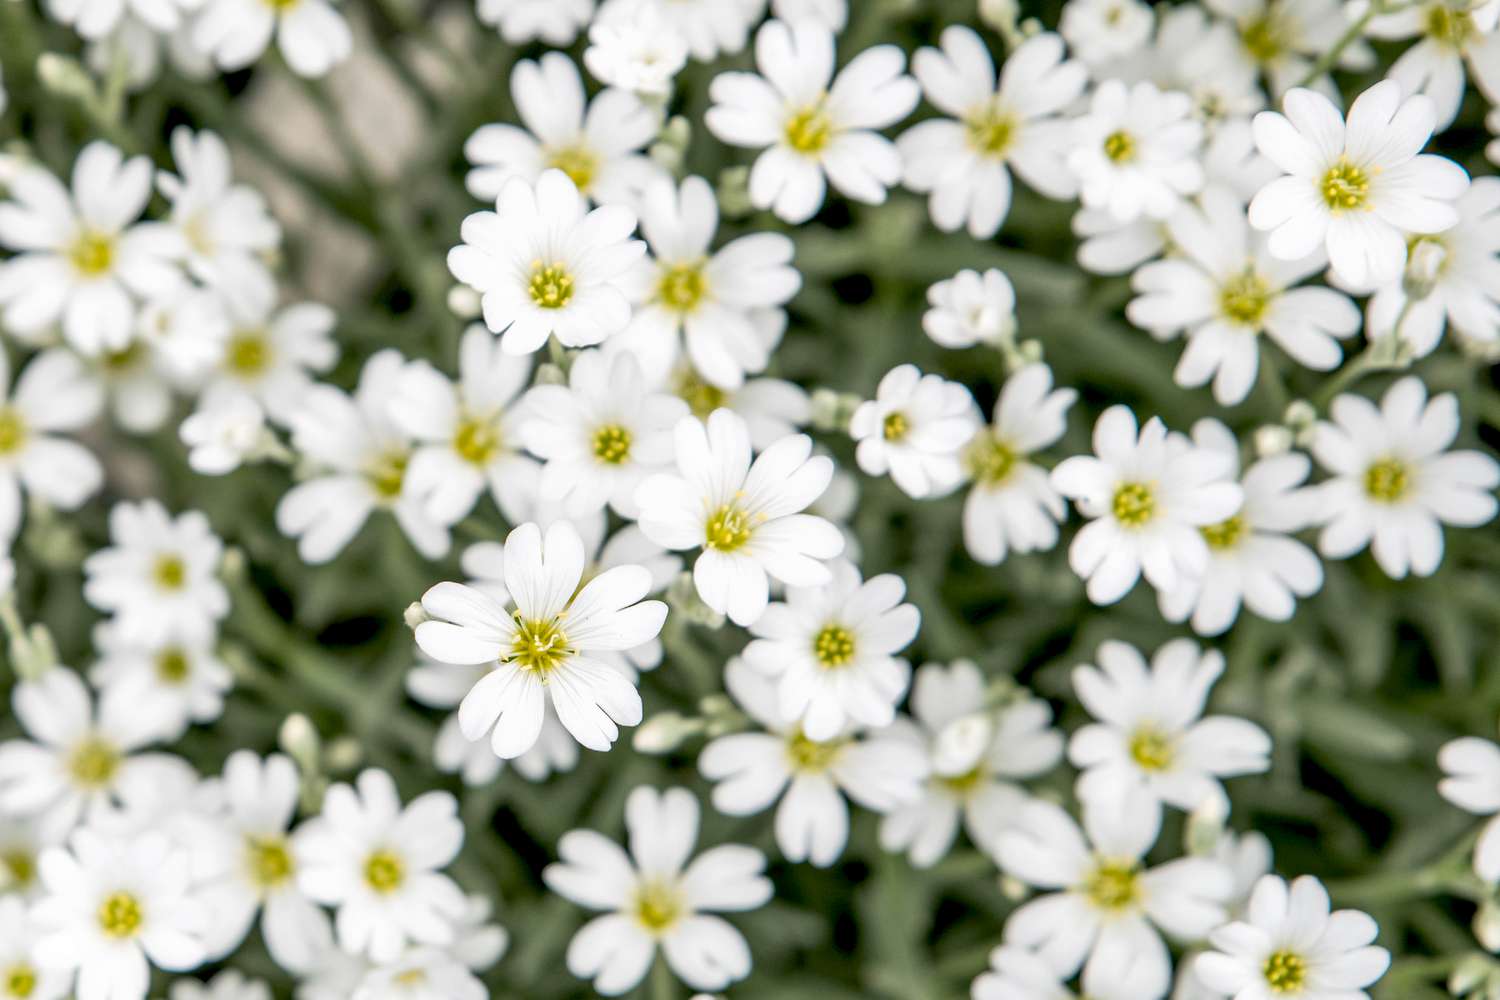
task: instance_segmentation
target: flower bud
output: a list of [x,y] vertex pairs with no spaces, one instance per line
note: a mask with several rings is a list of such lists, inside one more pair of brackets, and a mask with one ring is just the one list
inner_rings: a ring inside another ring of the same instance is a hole
[[1481,905],[1474,918],[1472,927],[1475,937],[1486,950],[1492,953],[1500,952],[1500,908],[1492,899]]
[[450,289],[447,295],[447,307],[455,315],[462,319],[469,320],[478,318],[482,312],[481,298],[475,290],[465,285],[456,285]]
[[1416,240],[1410,249],[1402,284],[1407,295],[1416,300],[1424,299],[1433,289],[1442,275],[1449,258],[1449,251],[1439,237],[1423,237]]
[[665,712],[653,716],[636,729],[632,741],[633,747],[641,753],[659,755],[672,752],[689,738],[703,731],[705,723],[699,719],[691,719],[674,712]]
[[1279,425],[1265,425],[1256,429],[1253,440],[1257,455],[1264,458],[1282,454],[1290,450],[1295,443],[1294,434],[1289,428]]
[[403,617],[406,626],[414,631],[421,624],[432,619],[419,601],[414,601],[405,609]]

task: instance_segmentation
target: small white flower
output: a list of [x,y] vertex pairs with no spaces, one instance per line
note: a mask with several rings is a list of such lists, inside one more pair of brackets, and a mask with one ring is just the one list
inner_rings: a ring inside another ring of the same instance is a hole
[[594,14],[594,0],[477,0],[477,16],[482,23],[495,27],[508,44],[516,45],[536,39],[556,47],[569,47]]
[[1196,958],[1194,972],[1205,985],[1236,1000],[1255,1000],[1267,996],[1287,996],[1305,1000],[1369,1000],[1365,989],[1382,976],[1391,962],[1388,951],[1372,944],[1379,930],[1374,920],[1359,910],[1330,911],[1329,896],[1320,882],[1312,876],[1299,877],[1289,885],[1277,876],[1267,875],[1258,882],[1249,902],[1247,919],[1221,927],[1209,936],[1214,949]]
[[95,608],[113,614],[120,639],[153,643],[172,636],[193,642],[207,643],[230,608],[227,591],[216,575],[223,548],[202,512],[188,511],[173,519],[158,501],[150,499],[137,503],[119,502],[110,510],[109,523],[112,546],[93,553],[84,561],[84,598]]
[[65,350],[50,350],[32,359],[20,373],[11,388],[9,359],[0,352],[0,541],[6,549],[17,534],[23,513],[23,491],[36,499],[63,510],[75,510],[101,487],[104,473],[97,459],[83,446],[57,433],[81,429],[96,417],[103,403],[98,387],[87,378],[77,358]]
[[[1203,56],[1220,61],[1222,73],[1225,60],[1234,72],[1245,69],[1264,74],[1274,97],[1301,83],[1320,57],[1333,49],[1350,26],[1345,4],[1337,0],[1206,0],[1207,8],[1232,22],[1235,44],[1226,48],[1217,47]],[[1341,50],[1336,65],[1345,70],[1367,70],[1374,62],[1372,50],[1362,40],[1356,39]],[[1316,89],[1333,92],[1332,81],[1326,72],[1314,79]]]
[[1094,456],[1075,456],[1062,461],[1052,473],[1052,484],[1065,496],[1073,499],[1080,512],[1093,520],[1076,534],[1069,551],[1070,566],[1088,581],[1087,594],[1095,604],[1111,604],[1125,596],[1142,574],[1159,591],[1173,591],[1182,579],[1200,576],[1208,563],[1208,547],[1198,528],[1222,522],[1239,510],[1244,496],[1240,486],[1227,479],[1234,469],[1223,453],[1197,447],[1180,435],[1171,435],[1157,417],[1138,430],[1134,413],[1122,404],[1106,409],[1094,427]]
[[[991,953],[989,961],[990,968],[975,979],[971,992],[972,1000],[1079,1000],[1064,984],[1067,977],[1060,975],[1040,954],[1012,945],[1001,945]],[[1113,971],[1097,972],[1092,966],[1084,973],[1083,984],[1087,996],[1099,1000],[1136,1000],[1140,995],[1133,983],[1110,978]]]
[[689,861],[698,834],[699,806],[686,789],[636,787],[626,800],[625,817],[629,838],[629,853],[593,830],[571,830],[558,841],[559,861],[545,868],[542,878],[555,893],[590,909],[606,912],[585,924],[574,936],[566,953],[569,972],[592,981],[595,989],[606,997],[623,994],[644,979],[659,946],[668,967],[694,990],[720,990],[750,974],[752,952],[739,930],[714,912],[738,912],[758,908],[772,897],[772,886],[763,874],[766,859],[760,851],[738,844],[720,844]]
[[[1438,785],[1438,791],[1447,800],[1465,811],[1484,816],[1500,815],[1500,747],[1491,741],[1474,737],[1465,737],[1447,742],[1439,751],[1438,763],[1445,775]],[[1491,819],[1485,825],[1474,848],[1473,867],[1476,874],[1488,884],[1500,883],[1500,820]]]
[[350,1000],[488,1000],[489,992],[469,969],[446,952],[435,948],[417,948],[404,953],[395,960],[371,970],[361,979]]
[[982,239],[995,235],[1011,207],[1011,169],[1039,192],[1054,199],[1072,198],[1077,184],[1063,162],[1071,129],[1057,115],[1082,95],[1088,78],[1083,64],[1065,59],[1061,37],[1045,32],[1025,40],[1006,60],[997,83],[994,63],[978,34],[965,26],[950,26],[941,35],[941,49],[921,48],[913,55],[912,70],[929,102],[951,117],[925,121],[904,132],[897,144],[905,166],[904,183],[913,190],[929,194],[929,210],[935,226],[947,233],[966,227],[971,236]]
[[398,959],[408,944],[447,945],[455,939],[455,925],[468,905],[459,887],[439,870],[451,862],[461,848],[465,831],[453,795],[440,791],[427,792],[403,807],[393,780],[384,770],[368,769],[359,774],[356,785],[336,784],[327,791],[321,815],[308,821],[298,833],[300,861],[296,875],[298,888],[308,896],[336,909],[335,925],[340,948],[385,963]]
[[924,375],[912,364],[894,367],[880,380],[875,399],[860,403],[850,419],[849,433],[858,444],[856,455],[861,470],[872,476],[888,474],[901,490],[915,499],[944,495],[958,486],[964,477],[960,454],[978,430],[980,419],[973,397],[965,386],[933,374]]
[[195,23],[192,37],[196,48],[211,54],[220,69],[231,72],[249,66],[262,56],[275,34],[280,53],[294,73],[304,77],[315,78],[324,76],[337,64],[347,59],[353,49],[353,39],[348,23],[329,0],[280,0],[274,4],[259,0],[208,0],[206,7]]
[[102,699],[118,697],[125,701],[152,701],[160,704],[170,721],[163,723],[162,737],[169,742],[183,736],[190,723],[210,723],[223,713],[225,695],[234,683],[230,668],[219,659],[210,643],[184,642],[171,638],[155,642],[140,642],[123,635],[117,627],[107,622],[95,627],[94,643],[99,659],[88,672],[89,680],[100,689]]
[[1148,44],[1154,27],[1153,7],[1139,0],[1070,0],[1064,5],[1059,31],[1083,61],[1093,66],[1115,62],[1136,53]]
[[129,18],[138,19],[156,32],[165,33],[175,30],[183,21],[185,16],[197,7],[197,0],[47,0],[44,6],[48,15],[57,22],[71,26],[83,39],[96,40],[110,34],[123,20]]
[[0,245],[19,254],[0,264],[0,297],[6,327],[25,337],[59,322],[66,342],[87,356],[125,347],[133,333],[137,297],[148,298],[169,291],[182,277],[172,260],[180,253],[179,237],[161,223],[136,223],[151,196],[152,167],[144,155],[126,160],[118,149],[101,140],[84,147],[74,164],[71,195],[53,175],[38,166],[25,168],[7,184],[10,201],[0,203]]
[[[736,389],[724,389],[705,380],[691,364],[684,362],[669,370],[661,385],[687,403],[693,416],[705,422],[716,409],[728,409],[746,422],[754,451],[763,451],[783,438],[797,433],[812,420],[811,399],[806,391],[794,383],[779,379],[762,377],[747,379]],[[773,328],[766,325],[767,313],[752,313],[751,321],[768,357],[781,336],[786,314],[780,314]],[[607,346],[629,351],[641,360],[642,368],[649,374],[662,369],[652,367],[658,353],[649,351],[639,339],[623,337]]]
[[[765,0],[644,0],[682,36],[693,59],[702,62],[712,62],[722,54],[735,55],[744,49],[751,29],[765,15]],[[642,0],[604,0],[596,22],[608,22],[627,15]]]
[[818,587],[788,587],[785,601],[771,604],[750,629],[755,638],[742,652],[746,663],[777,679],[779,717],[801,725],[809,739],[828,741],[853,724],[876,728],[889,725],[910,681],[910,665],[896,655],[916,638],[921,616],[914,605],[901,603],[906,586],[899,576],[885,573],[862,582],[858,568],[842,558],[831,563],[832,582]]
[[37,946],[42,932],[28,910],[28,903],[20,895],[0,895],[0,995],[10,1000],[60,1000],[69,994],[73,978],[67,970],[43,966],[37,959]]
[[771,12],[774,17],[790,22],[805,18],[815,19],[836,33],[844,30],[848,16],[848,0],[771,0]]
[[506,587],[517,607],[512,615],[496,597],[457,583],[440,583],[423,596],[423,606],[436,620],[423,622],[415,632],[419,646],[437,661],[460,664],[495,664],[462,701],[458,715],[464,735],[474,741],[489,734],[495,754],[507,759],[519,756],[536,744],[543,722],[545,702],[550,701],[563,725],[584,747],[606,752],[618,736],[617,724],[636,726],[641,720],[641,701],[635,686],[611,665],[595,658],[595,652],[620,651],[640,645],[659,634],[667,609],[663,602],[643,599],[652,587],[651,572],[638,565],[617,566],[600,574],[579,589],[585,564],[585,550],[576,528],[565,520],[550,525],[544,538],[536,523],[521,525],[507,537],[504,564]]
[[145,303],[137,316],[134,339],[122,349],[105,351],[90,360],[91,375],[107,397],[110,416],[123,430],[142,435],[160,429],[172,414],[174,390],[197,388],[218,361],[230,334],[230,320],[222,297],[212,290],[186,282]]
[[510,179],[518,177],[534,185],[546,169],[558,169],[567,175],[581,194],[596,203],[634,203],[648,182],[662,175],[662,170],[640,152],[660,130],[660,115],[628,90],[609,88],[587,103],[581,76],[573,62],[561,52],[548,52],[537,63],[525,59],[517,64],[511,75],[512,98],[525,129],[507,123],[482,125],[465,143],[465,156],[474,166],[466,176],[466,186],[472,195],[488,202],[497,199]]
[[835,467],[828,457],[811,455],[812,441],[803,434],[780,438],[751,463],[751,440],[746,421],[724,409],[714,411],[705,423],[686,416],[675,427],[677,474],[658,474],[645,479],[637,493],[640,527],[651,540],[671,550],[703,549],[692,570],[700,599],[741,626],[751,625],[765,611],[769,596],[769,575],[790,586],[820,586],[832,579],[825,561],[839,555],[845,545],[841,532],[823,518],[801,513],[827,489]]
[[1370,545],[1377,564],[1392,578],[1432,575],[1442,560],[1444,547],[1442,523],[1474,528],[1494,518],[1498,506],[1493,492],[1500,483],[1500,465],[1479,450],[1447,451],[1459,432],[1459,410],[1452,392],[1428,399],[1426,388],[1417,376],[1406,376],[1395,383],[1384,393],[1379,410],[1365,398],[1346,393],[1335,398],[1329,409],[1332,422],[1320,422],[1313,431],[1312,454],[1334,477],[1318,487],[1319,508],[1326,523],[1319,537],[1319,550],[1327,558],[1348,558]]
[[485,323],[491,331],[502,334],[502,348],[509,354],[529,354],[540,348],[554,334],[565,347],[593,346],[625,328],[630,318],[630,304],[621,286],[627,273],[645,251],[645,243],[630,238],[636,224],[636,213],[621,205],[600,206],[589,211],[574,183],[561,170],[547,169],[533,185],[518,177],[508,180],[497,202],[497,211],[470,214],[462,224],[463,244],[450,250],[447,264],[456,278],[481,293]]
[[1116,222],[1127,223],[1142,217],[1165,219],[1191,194],[1203,187],[1204,173],[1198,158],[1203,133],[1201,124],[1191,118],[1192,101],[1185,93],[1161,91],[1145,80],[1129,88],[1123,81],[1112,79],[1104,81],[1092,94],[1088,113],[1072,122],[1073,136],[1066,163],[1078,178],[1080,198],[1086,208],[1106,210]]
[[1016,330],[1014,286],[1002,271],[992,268],[982,274],[970,269],[961,270],[953,278],[935,283],[927,291],[928,310],[923,315],[922,328],[934,342],[945,348],[961,349],[980,344],[996,346],[1013,341]]
[[994,409],[993,423],[980,429],[971,439],[961,455],[964,470],[972,484],[963,507],[963,538],[970,557],[985,565],[998,565],[1011,552],[1023,553],[1050,549],[1057,543],[1058,524],[1065,515],[1065,504],[1042,467],[1029,460],[1034,453],[1056,442],[1066,431],[1066,414],[1078,396],[1072,388],[1054,389],[1051,369],[1035,362],[1016,371],[1004,383]]
[[649,98],[662,99],[670,95],[674,78],[686,64],[688,53],[687,42],[666,10],[655,0],[625,0],[621,3],[606,4],[589,27],[589,44],[583,55],[584,64],[595,78],[608,86],[618,87]]
[[226,392],[205,393],[196,411],[181,422],[179,436],[188,449],[188,463],[194,471],[204,475],[225,475],[258,456],[265,444],[267,433],[265,413],[253,397],[247,394],[231,390]]
[[1101,644],[1097,656],[1100,666],[1082,665],[1073,669],[1073,687],[1083,705],[1097,721],[1074,732],[1069,744],[1069,761],[1081,769],[1076,794],[1087,803],[1142,792],[1132,799],[1132,808],[1143,809],[1165,804],[1188,812],[1210,803],[1227,810],[1230,803],[1221,783],[1223,778],[1265,772],[1269,767],[1270,739],[1261,728],[1245,720],[1227,716],[1201,717],[1210,690],[1224,670],[1224,657],[1216,650],[1203,650],[1190,639],[1176,639],[1158,648],[1149,666],[1139,651],[1127,643],[1112,640]]
[[744,72],[720,73],[710,85],[711,106],[704,121],[711,132],[724,142],[745,148],[764,149],[751,170],[749,188],[751,202],[790,223],[806,222],[823,206],[827,181],[847,197],[873,205],[885,202],[887,189],[898,182],[902,172],[901,157],[893,143],[875,131],[903,119],[915,108],[921,93],[916,81],[903,73],[904,53],[894,45],[879,45],[863,50],[834,78],[835,46],[832,32],[814,19],[792,23],[772,19],[760,28],[756,41],[756,63],[761,75]]
[[1500,94],[1500,34],[1481,26],[1485,16],[1478,3],[1456,3],[1451,0],[1427,0],[1372,19],[1366,28],[1367,35],[1384,40],[1418,39],[1386,71],[1387,78],[1399,84],[1405,94],[1423,93],[1433,101],[1436,131],[1446,130],[1457,116],[1464,95],[1466,63],[1478,89],[1492,101]]
[[1430,99],[1419,94],[1403,99],[1401,85],[1387,79],[1366,90],[1353,102],[1346,122],[1328,98],[1311,90],[1293,89],[1283,99],[1284,116],[1271,110],[1257,114],[1252,124],[1258,149],[1287,174],[1264,187],[1249,204],[1249,221],[1255,228],[1271,232],[1267,247],[1272,256],[1285,260],[1301,259],[1324,245],[1335,273],[1354,287],[1370,287],[1398,278],[1406,258],[1406,236],[1443,232],[1459,220],[1453,201],[1463,193],[1469,179],[1461,167],[1444,157],[1419,153],[1433,132],[1434,112]]
[[192,980],[180,979],[173,983],[169,995],[169,1000],[273,1000],[270,988],[264,981],[250,979],[234,969],[226,969],[214,977],[211,982],[205,984]]
[[848,836],[849,818],[845,796],[875,812],[886,813],[920,799],[928,764],[905,740],[880,732],[861,738],[848,728],[825,743],[809,739],[800,726],[786,721],[781,716],[773,683],[737,657],[725,667],[725,687],[742,709],[764,730],[732,734],[709,741],[698,757],[700,773],[715,785],[711,799],[716,809],[728,815],[743,816],[761,812],[780,799],[775,818],[776,842],[789,862],[808,861],[816,867],[829,867],[842,855]]

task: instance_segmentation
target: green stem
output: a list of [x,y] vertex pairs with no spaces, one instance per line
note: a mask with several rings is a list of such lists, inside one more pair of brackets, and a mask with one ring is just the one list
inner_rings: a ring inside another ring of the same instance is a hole
[[658,953],[652,968],[650,979],[650,1000],[678,1000],[678,992],[676,980],[671,971],[663,954]]

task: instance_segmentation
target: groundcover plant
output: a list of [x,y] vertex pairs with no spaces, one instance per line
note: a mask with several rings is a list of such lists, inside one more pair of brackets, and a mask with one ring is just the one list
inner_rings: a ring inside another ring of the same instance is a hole
[[1500,1000],[1500,381],[1500,0],[13,0],[0,0],[0,988],[0,1000],[961,1000]]

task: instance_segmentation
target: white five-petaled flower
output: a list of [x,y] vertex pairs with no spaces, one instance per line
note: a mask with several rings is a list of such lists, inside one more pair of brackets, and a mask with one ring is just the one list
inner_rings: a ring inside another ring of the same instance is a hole
[[485,322],[491,331],[502,335],[502,348],[509,354],[529,354],[541,348],[551,334],[568,347],[593,346],[625,328],[632,312],[623,285],[627,274],[645,252],[645,243],[631,238],[637,222],[635,212],[622,205],[605,205],[589,210],[575,184],[563,171],[549,167],[534,184],[515,176],[505,183],[494,211],[471,214],[462,223],[463,244],[450,250],[447,261],[454,276],[480,293]]
[[42,966],[37,960],[36,951],[42,931],[34,919],[27,900],[19,894],[0,894],[0,995],[9,1000],[60,1000],[70,994],[73,977],[70,970]]
[[172,635],[146,643],[125,637],[113,623],[104,622],[95,627],[93,637],[98,660],[88,672],[89,680],[100,690],[103,698],[117,697],[130,701],[149,700],[157,703],[164,718],[162,738],[171,742],[186,733],[189,723],[210,723],[223,713],[225,695],[234,682],[230,668],[216,656],[212,643],[203,640],[183,641]]
[[990,268],[982,274],[970,269],[961,270],[952,278],[934,283],[927,291],[928,310],[923,314],[923,329],[934,342],[945,348],[965,348],[980,344],[999,347],[1013,340],[1016,332],[1015,291],[1008,277],[1001,270]]
[[24,367],[11,388],[9,359],[0,352],[0,541],[7,547],[16,535],[24,512],[22,491],[62,510],[73,510],[100,488],[104,472],[92,452],[57,432],[77,430],[93,420],[102,406],[102,395],[97,384],[88,379],[78,359],[66,350],[51,350],[36,357]]
[[170,1000],[272,1000],[271,988],[262,980],[252,979],[233,969],[226,969],[218,973],[209,983],[202,983],[194,979],[182,978],[173,982],[168,996]]
[[688,46],[672,15],[656,0],[623,0],[603,7],[588,29],[589,44],[583,55],[584,64],[595,78],[608,86],[618,87],[652,99],[663,99],[670,95],[674,78],[685,66],[688,56]]
[[826,562],[843,552],[844,536],[826,519],[802,512],[827,490],[835,467],[828,457],[811,455],[812,441],[805,435],[790,435],[775,442],[752,461],[750,434],[745,420],[729,410],[718,409],[704,422],[685,416],[675,427],[677,474],[655,474],[643,482],[637,493],[640,528],[654,541],[671,550],[703,549],[692,569],[698,594],[709,607],[739,624],[747,627],[760,617],[769,602],[769,576],[791,586],[820,586],[832,579]]
[[1399,276],[1407,256],[1406,236],[1443,232],[1459,220],[1452,201],[1462,194],[1469,181],[1462,168],[1444,157],[1419,153],[1433,131],[1434,113],[1430,99],[1419,94],[1403,99],[1400,84],[1385,79],[1360,95],[1351,105],[1346,122],[1327,96],[1301,88],[1288,91],[1283,100],[1284,115],[1270,110],[1257,114],[1252,124],[1258,149],[1287,175],[1269,183],[1250,201],[1249,222],[1257,229],[1271,231],[1267,247],[1272,257],[1297,261],[1324,245],[1334,271],[1353,287],[1375,287]]
[[1125,596],[1142,574],[1157,590],[1172,591],[1185,578],[1198,577],[1208,564],[1208,546],[1199,529],[1225,521],[1239,509],[1244,495],[1240,486],[1229,479],[1234,467],[1222,453],[1195,446],[1182,435],[1171,434],[1157,417],[1138,430],[1135,414],[1125,405],[1114,405],[1103,413],[1094,427],[1094,456],[1070,456],[1052,471],[1052,484],[1065,496],[1073,499],[1081,513],[1093,520],[1077,533],[1068,551],[1072,569],[1088,581],[1087,594],[1095,604],[1111,604]]
[[1224,656],[1216,650],[1204,651],[1190,639],[1174,639],[1156,650],[1149,667],[1141,653],[1127,643],[1112,640],[1101,644],[1097,656],[1099,667],[1084,664],[1073,670],[1073,686],[1081,702],[1097,721],[1074,732],[1069,745],[1069,761],[1082,770],[1077,783],[1077,794],[1086,804],[1132,794],[1131,807],[1145,810],[1164,803],[1187,812],[1205,806],[1228,811],[1229,801],[1221,782],[1223,778],[1262,772],[1269,768],[1270,739],[1260,727],[1236,717],[1202,715],[1211,688],[1224,670]]
[[951,117],[922,122],[905,132],[897,142],[905,167],[904,183],[915,191],[929,193],[929,210],[936,227],[948,233],[965,226],[972,237],[983,239],[995,235],[1009,211],[1012,187],[1009,171],[1013,169],[1032,187],[1051,198],[1064,199],[1075,195],[1078,184],[1064,163],[1071,128],[1058,114],[1083,94],[1088,74],[1083,64],[1065,59],[1063,41],[1057,34],[1041,33],[1023,41],[1003,64],[997,89],[995,65],[980,36],[968,27],[956,25],[943,30],[940,49],[920,48],[912,58],[912,70],[929,102]]
[[863,50],[835,77],[835,38],[828,26],[808,18],[791,23],[773,19],[759,29],[755,46],[758,75],[746,72],[720,73],[708,91],[714,103],[704,119],[710,131],[721,140],[740,147],[764,149],[751,170],[749,188],[751,202],[790,223],[806,222],[823,206],[827,182],[848,197],[871,204],[884,203],[888,188],[899,181],[903,165],[895,145],[876,131],[908,116],[921,97],[917,82],[903,73],[904,53],[894,45],[879,45]]
[[873,477],[889,473],[893,482],[912,499],[945,495],[963,482],[962,450],[975,435],[981,422],[974,399],[966,386],[934,374],[923,375],[913,364],[902,364],[890,370],[877,385],[876,398],[860,403],[850,418],[849,433],[857,443],[856,458],[861,469]]
[[337,64],[348,58],[353,48],[353,38],[349,25],[330,0],[279,0],[275,4],[259,0],[209,0],[192,27],[192,41],[195,48],[212,55],[214,63],[222,70],[233,71],[249,66],[265,52],[274,34],[281,54],[290,68],[298,75],[311,78],[323,77]]
[[[1216,65],[1219,73],[1249,70],[1265,74],[1273,97],[1301,84],[1322,54],[1332,51],[1349,28],[1348,8],[1338,0],[1206,0],[1206,7],[1233,23],[1232,45],[1211,44],[1185,57],[1196,61],[1206,70]],[[1369,46],[1356,37],[1339,51],[1336,66],[1346,70],[1366,70],[1375,62]],[[1332,81],[1325,71],[1312,79],[1316,89],[1332,91]]]
[[476,13],[482,23],[495,27],[507,43],[514,45],[539,39],[551,46],[569,46],[594,14],[594,0],[478,0]]
[[636,787],[625,801],[630,853],[593,830],[572,830],[559,840],[559,861],[545,868],[542,876],[551,890],[589,909],[606,911],[579,930],[568,947],[567,966],[574,975],[593,980],[594,988],[608,997],[625,993],[644,978],[659,947],[671,970],[695,990],[720,990],[750,974],[752,953],[740,932],[715,912],[752,910],[770,900],[773,888],[763,874],[766,859],[759,850],[738,844],[720,844],[689,861],[698,834],[699,808],[696,800],[686,789]]
[[1316,488],[1324,526],[1319,538],[1319,550],[1327,558],[1347,558],[1370,546],[1377,563],[1390,577],[1428,576],[1437,570],[1444,552],[1443,523],[1473,528],[1494,518],[1498,505],[1493,491],[1500,485],[1500,467],[1491,456],[1475,450],[1448,451],[1460,428],[1457,400],[1450,392],[1428,399],[1426,388],[1417,376],[1406,376],[1395,383],[1385,392],[1379,408],[1362,397],[1346,393],[1335,398],[1330,407],[1331,422],[1317,423],[1312,442],[1313,456],[1333,477]]
[[[1493,5],[1480,2],[1456,3],[1451,0],[1424,0],[1373,17],[1365,30],[1370,37],[1385,40],[1416,39],[1386,71],[1386,77],[1398,83],[1406,94],[1423,93],[1433,101],[1437,132],[1447,129],[1457,116],[1464,95],[1466,63],[1478,89],[1493,103],[1500,98],[1500,35],[1495,30]],[[1488,26],[1482,8],[1489,6]]]
[[545,703],[550,701],[563,725],[583,746],[606,752],[618,736],[618,725],[637,726],[643,713],[639,692],[621,671],[596,657],[599,652],[629,650],[658,635],[668,610],[662,601],[642,600],[652,588],[651,572],[638,565],[620,565],[600,573],[580,588],[586,556],[578,530],[568,521],[556,521],[543,533],[535,523],[522,524],[507,537],[504,558],[505,586],[516,606],[513,614],[492,595],[458,583],[439,583],[423,596],[423,607],[436,619],[417,626],[417,643],[431,657],[446,663],[495,665],[463,699],[458,716],[464,735],[474,741],[489,734],[495,754],[507,759],[519,756],[536,744],[543,723]]
[[1221,927],[1208,936],[1213,949],[1196,958],[1194,970],[1198,978],[1211,989],[1234,1000],[1259,1000],[1268,996],[1293,998],[1297,1000],[1369,1000],[1365,989],[1383,976],[1391,958],[1386,950],[1373,944],[1379,929],[1369,914],[1355,910],[1330,911],[1329,896],[1319,880],[1311,876],[1300,876],[1289,885],[1276,875],[1266,875],[1257,883],[1251,895],[1246,918]]
[[[1494,816],[1500,813],[1500,748],[1492,741],[1475,737],[1463,737],[1446,743],[1439,752],[1438,763],[1445,775],[1438,785],[1438,792],[1451,803],[1475,815]],[[1488,884],[1500,883],[1500,819],[1491,818],[1485,825],[1474,848],[1473,867],[1476,874]]]
[[1072,122],[1072,144],[1065,161],[1078,180],[1080,198],[1085,208],[1105,210],[1117,223],[1128,223],[1143,217],[1165,219],[1204,183],[1204,173],[1198,155],[1203,136],[1202,125],[1192,117],[1192,100],[1185,94],[1173,91],[1163,92],[1147,80],[1130,86],[1118,79],[1108,79],[1093,91],[1088,112]]

